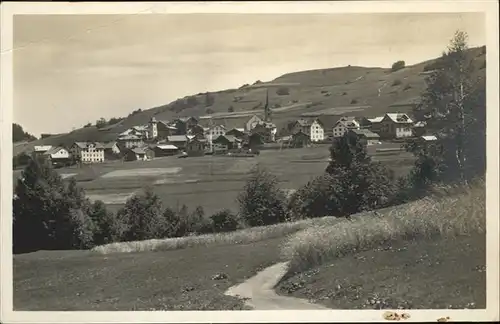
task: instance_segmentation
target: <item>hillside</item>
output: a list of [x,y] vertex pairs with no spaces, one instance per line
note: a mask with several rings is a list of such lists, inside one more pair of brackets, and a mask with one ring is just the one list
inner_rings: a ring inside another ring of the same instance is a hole
[[[230,89],[209,93],[210,97],[207,101],[207,94],[201,93],[180,99],[165,105],[135,112],[116,124],[99,130],[94,126],[75,130],[67,134],[61,134],[50,137],[22,146],[23,150],[28,150],[35,145],[45,144],[58,145],[69,145],[76,141],[109,141],[115,139],[117,135],[131,126],[145,124],[154,116],[160,120],[170,120],[177,117],[190,116],[202,117],[207,115],[207,109],[214,119],[224,119],[226,125],[242,127],[244,122],[251,114],[263,112],[266,90],[269,90],[269,102],[273,112],[273,120],[279,128],[304,113],[313,113],[363,115],[371,117],[390,111],[397,110],[403,112],[410,110],[409,106],[394,108],[389,105],[418,98],[425,87],[425,67],[435,63],[436,59],[400,69],[394,72],[387,68],[372,68],[352,66],[296,72],[283,75],[269,82],[257,82],[252,85],[244,85],[237,89]],[[470,56],[473,60],[477,75],[485,76],[485,47],[469,49]],[[280,96],[276,91],[281,88],[287,89]],[[208,100],[212,102],[210,106],[205,105]]]

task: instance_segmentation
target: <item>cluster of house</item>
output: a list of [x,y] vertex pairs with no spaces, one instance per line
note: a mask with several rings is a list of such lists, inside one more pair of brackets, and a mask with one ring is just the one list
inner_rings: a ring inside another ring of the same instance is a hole
[[422,136],[425,131],[425,122],[414,122],[406,113],[386,113],[385,115],[373,118],[327,115],[323,115],[313,118],[302,118],[295,121],[289,126],[292,134],[281,139],[282,141],[291,140],[295,137],[300,136],[302,142],[319,142],[344,136],[348,132],[358,138],[367,145],[377,144],[382,140],[388,140]]
[[108,143],[92,142],[75,142],[68,148],[61,146],[35,146],[34,153],[45,156],[54,162],[63,164],[69,161],[83,163],[99,163],[107,160],[122,159],[126,161],[139,160],[148,160],[154,157],[168,156],[183,153],[188,156],[202,156],[208,153],[219,154],[234,150],[246,149],[251,150],[267,142],[275,142],[277,130],[276,125],[255,115],[250,118],[241,128],[215,123],[211,120],[200,120],[194,117],[179,118],[171,122],[158,120],[154,116],[146,125],[134,126],[119,134],[116,140]]
[[100,163],[106,160],[121,159],[126,161],[139,160],[148,160],[154,157],[174,155],[181,153],[187,156],[202,156],[206,154],[219,154],[242,149],[254,150],[264,143],[279,142],[288,146],[299,147],[344,136],[347,132],[357,137],[366,145],[373,145],[382,140],[412,137],[423,135],[425,123],[415,123],[407,114],[399,113],[387,113],[383,116],[374,118],[327,115],[322,115],[312,118],[301,118],[289,124],[288,135],[277,139],[277,127],[265,117],[264,120],[255,114],[247,120],[242,127],[231,127],[227,124],[217,123],[211,119],[200,119],[193,117],[179,118],[171,122],[158,120],[154,117],[145,125],[134,126],[119,134],[116,140],[108,143],[92,142],[75,142],[68,148],[60,146],[36,146],[34,154],[42,154],[55,162],[60,162],[70,161],[82,163]]

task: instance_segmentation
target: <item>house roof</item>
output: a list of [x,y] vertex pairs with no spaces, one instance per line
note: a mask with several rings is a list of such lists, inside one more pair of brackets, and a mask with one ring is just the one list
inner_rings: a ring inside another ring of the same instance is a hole
[[301,119],[296,120],[296,124],[298,124],[303,127],[306,127],[311,125],[313,121],[305,119],[301,118]]
[[156,145],[156,147],[162,150],[175,150],[179,149],[174,145],[168,144],[159,144],[161,145]]
[[104,147],[104,145],[102,143],[98,142],[75,142],[74,144],[83,149],[86,149],[90,144],[94,144],[96,148],[101,149],[105,148]]
[[167,141],[172,142],[184,142],[189,140],[188,136],[184,135],[174,135],[170,136],[167,136]]
[[353,129],[352,132],[358,135],[362,135],[368,138],[377,138],[381,137],[377,134],[367,129]]
[[419,137],[425,141],[433,141],[437,140],[437,137],[433,135],[426,135]]
[[139,140],[142,139],[138,136],[134,135],[125,135],[123,136],[119,136],[118,140]]
[[393,122],[398,123],[410,124],[413,123],[413,122],[410,117],[406,114],[402,113],[388,113],[385,115],[393,121]]
[[34,151],[37,152],[44,152],[49,150],[53,147],[50,145],[44,145],[40,146],[34,146]]
[[115,141],[110,141],[112,142],[105,143],[104,146],[105,149],[109,149],[114,148],[112,147],[118,143]]
[[325,128],[329,129],[334,127],[341,117],[342,116],[336,115],[321,115],[315,118],[315,120],[316,120]]
[[415,123],[414,126],[415,127],[424,127],[428,124],[427,123],[426,121],[419,121]]
[[348,118],[350,119],[339,119],[338,123],[336,124],[341,124],[347,128],[356,128],[360,126],[358,122],[356,120],[352,119]]
[[55,154],[59,151],[61,150],[65,150],[65,148],[59,146],[57,147],[53,147],[48,150],[43,154],[46,155],[50,155]]
[[368,122],[369,121],[372,123],[378,123],[382,121],[384,117],[385,116],[378,116],[380,117],[368,118]]
[[146,152],[144,148],[140,147],[135,147],[137,148],[131,148],[133,149],[129,150],[136,154],[146,154]]

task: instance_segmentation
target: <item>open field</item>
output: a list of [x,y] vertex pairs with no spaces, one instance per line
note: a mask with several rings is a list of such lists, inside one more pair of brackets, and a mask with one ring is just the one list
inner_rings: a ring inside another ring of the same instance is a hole
[[[237,157],[209,156],[181,159],[174,157],[157,158],[150,161],[114,162],[84,166],[80,168],[73,167],[56,169],[66,179],[73,177],[92,200],[101,200],[115,210],[133,194],[146,186],[152,186],[154,191],[159,195],[165,205],[175,208],[184,204],[192,210],[198,205],[203,207],[206,214],[211,214],[223,208],[237,209],[236,198],[246,182],[250,170],[254,165],[259,164],[278,177],[280,187],[285,190],[296,190],[313,178],[323,173],[328,163],[330,145],[324,144],[308,148],[276,150],[262,150],[260,155],[251,158]],[[391,155],[380,154],[369,148],[374,160],[380,161],[395,170],[396,175],[402,175],[408,172],[414,162],[411,154],[404,152],[391,152]],[[399,144],[383,144],[376,147],[394,147]],[[14,180],[20,176],[21,171],[17,169],[14,173]]]
[[[173,251],[105,255],[86,251],[44,251],[14,256],[14,291],[13,302],[15,311],[76,311],[189,310],[239,310],[244,308],[242,301],[236,298],[225,296],[224,292],[231,286],[240,282],[280,260],[279,247],[281,238],[247,244],[219,246],[215,248],[200,247]],[[220,273],[228,278],[212,281],[212,277]]]

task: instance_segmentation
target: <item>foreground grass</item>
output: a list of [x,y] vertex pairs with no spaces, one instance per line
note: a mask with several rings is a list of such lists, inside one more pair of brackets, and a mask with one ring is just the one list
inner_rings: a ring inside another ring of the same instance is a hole
[[[103,255],[86,251],[69,251],[39,252],[14,256],[14,311],[86,311],[175,310],[244,310],[243,300],[223,295],[228,288],[254,275],[261,269],[280,261],[279,251],[282,239],[272,239],[249,244],[219,246],[215,248],[202,247],[158,253],[145,252],[141,253]],[[217,281],[211,278],[219,273],[225,275]]]
[[333,309],[405,309],[486,308],[486,255],[485,251],[486,243],[485,235],[475,234],[471,236],[431,240],[415,240],[384,245],[378,248],[339,258],[290,277],[279,284],[276,290],[278,294],[307,299]]
[[232,232],[181,237],[177,238],[155,239],[150,240],[113,243],[96,247],[91,251],[103,254],[154,251],[166,251],[182,249],[192,247],[201,247],[232,244],[246,244],[276,238],[281,238],[312,226],[321,225],[325,226],[345,222],[345,220],[332,217],[322,217],[324,218],[311,219],[294,222],[281,223],[275,225],[249,228]]
[[386,243],[415,239],[452,238],[464,235],[477,234],[484,234],[486,229],[485,202],[485,183],[464,189],[460,193],[445,197],[431,197],[381,212],[381,216],[365,217],[361,215],[353,218],[354,222],[339,222],[333,225],[324,224],[315,226],[311,226],[293,236],[285,245],[283,249],[283,256],[290,261],[289,275],[320,265],[335,258],[370,249]]

